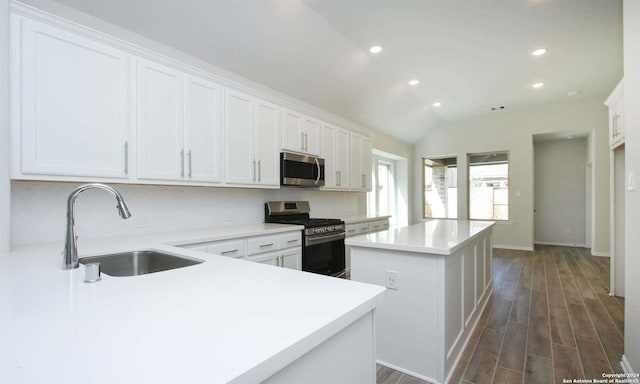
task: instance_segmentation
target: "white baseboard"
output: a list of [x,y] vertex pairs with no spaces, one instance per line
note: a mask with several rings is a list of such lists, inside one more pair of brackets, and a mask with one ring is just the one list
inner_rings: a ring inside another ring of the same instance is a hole
[[548,241],[537,241],[533,244],[546,245],[559,246],[574,247],[578,247],[587,248],[586,244],[567,243]]
[[392,369],[406,374],[434,384],[441,384],[440,382],[432,378],[427,377],[414,372],[394,365],[380,360],[376,360],[377,363],[384,366]]
[[592,256],[609,257],[610,257],[610,253],[608,252],[603,252],[593,251],[591,252]]
[[515,250],[534,251],[534,248],[532,247],[521,246],[505,245],[493,244],[493,248],[504,249]]
[[634,370],[633,370],[628,361],[625,355],[623,355],[621,360],[620,364],[623,370],[626,374],[635,374]]

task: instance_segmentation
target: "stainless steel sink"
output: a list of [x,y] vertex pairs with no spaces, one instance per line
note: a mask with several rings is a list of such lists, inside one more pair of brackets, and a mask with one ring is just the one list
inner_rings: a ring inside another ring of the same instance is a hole
[[111,276],[135,276],[163,271],[195,265],[203,262],[203,260],[191,259],[153,250],[142,250],[138,251],[126,252],[81,258],[79,263],[86,264],[99,262],[101,272]]

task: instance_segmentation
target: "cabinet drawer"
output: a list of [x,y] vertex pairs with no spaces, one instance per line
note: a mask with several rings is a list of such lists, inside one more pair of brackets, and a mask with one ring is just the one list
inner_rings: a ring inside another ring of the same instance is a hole
[[250,238],[248,241],[248,255],[250,255],[272,251],[280,249],[280,236],[264,236],[260,237]]
[[297,231],[299,232],[294,232],[279,236],[279,248],[284,249],[294,247],[298,247],[302,245],[301,231]]
[[346,225],[345,229],[346,235],[347,237],[356,235],[357,233],[358,235],[358,226],[355,224],[349,224],[351,225]]
[[370,223],[370,228],[371,232],[375,232],[385,230],[389,228],[389,225],[388,220],[379,220]]
[[252,256],[247,257],[246,261],[248,261],[269,265],[278,266],[279,261],[280,253],[276,252],[271,252],[269,253],[268,253]]
[[235,240],[231,241],[228,241],[213,243],[208,246],[208,253],[216,254],[224,256],[235,257],[243,257],[247,255],[247,249],[245,240]]
[[203,252],[208,252],[208,247],[207,245],[202,243],[197,243],[199,244],[192,244],[181,246],[182,248],[189,249],[196,251]]
[[366,223],[361,223],[357,224],[357,233],[359,234],[368,233],[370,230],[370,226],[368,222]]

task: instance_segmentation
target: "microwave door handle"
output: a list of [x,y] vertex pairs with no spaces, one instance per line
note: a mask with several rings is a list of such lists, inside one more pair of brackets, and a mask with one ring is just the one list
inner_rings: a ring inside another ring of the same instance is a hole
[[317,158],[315,158],[314,161],[317,168],[317,178],[316,176],[315,184],[318,184],[321,176],[321,171],[319,162]]

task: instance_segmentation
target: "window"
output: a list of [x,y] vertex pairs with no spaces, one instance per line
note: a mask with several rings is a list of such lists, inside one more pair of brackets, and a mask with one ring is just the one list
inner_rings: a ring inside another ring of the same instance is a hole
[[397,225],[397,207],[395,173],[395,161],[391,159],[373,156],[372,179],[372,191],[367,194],[367,206],[368,214],[372,216],[391,216],[391,225]]
[[509,173],[508,152],[495,152],[497,153],[474,154],[469,154],[469,217],[473,220],[509,220]]
[[423,158],[423,165],[424,170],[423,175],[424,185],[423,196],[423,204],[424,208],[423,213],[423,218],[457,218],[457,160],[454,156],[449,158]]

